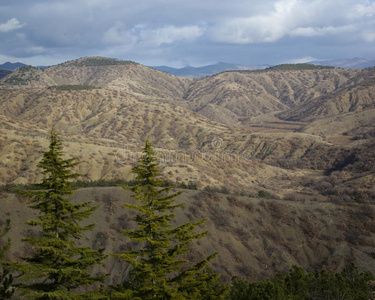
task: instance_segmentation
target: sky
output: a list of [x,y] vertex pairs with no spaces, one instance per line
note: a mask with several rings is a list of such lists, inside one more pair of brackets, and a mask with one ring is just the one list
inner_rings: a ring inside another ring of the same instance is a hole
[[341,59],[358,57],[370,59],[375,59],[375,0],[183,0],[0,0],[0,63],[11,62],[21,62],[37,66],[48,66],[87,56],[102,56],[134,61],[149,66],[167,65],[172,67],[201,66],[221,62],[234,63],[251,66],[256,65],[305,62],[315,60]]

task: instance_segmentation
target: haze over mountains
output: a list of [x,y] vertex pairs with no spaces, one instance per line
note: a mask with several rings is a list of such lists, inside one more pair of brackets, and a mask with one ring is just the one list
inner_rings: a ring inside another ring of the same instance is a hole
[[[188,196],[189,205],[181,218],[198,217],[203,211],[213,220],[210,224],[218,233],[208,245],[201,245],[202,249],[214,248],[219,243],[226,255],[216,267],[224,270],[225,261],[232,260],[237,262],[224,271],[228,276],[250,271],[252,262],[258,266],[252,278],[260,278],[278,269],[274,266],[265,271],[264,261],[272,265],[272,257],[282,260],[281,269],[294,261],[313,268],[325,265],[337,270],[352,257],[362,267],[374,263],[375,243],[374,203],[375,197],[375,68],[359,69],[343,69],[305,64],[287,65],[253,71],[246,70],[226,72],[199,79],[179,77],[132,62],[98,57],[79,59],[43,69],[26,66],[19,68],[0,80],[0,184],[37,182],[42,177],[37,165],[48,144],[49,131],[54,124],[64,142],[64,149],[68,156],[77,156],[81,164],[76,168],[84,180],[113,179],[132,179],[131,170],[140,154],[141,147],[147,138],[154,144],[160,160],[163,179],[179,183],[195,182],[200,189],[230,192],[241,196],[197,192]],[[121,212],[117,210],[118,195],[108,198],[100,191],[98,201],[107,201],[105,209],[111,210],[114,204],[113,214],[120,218]],[[249,263],[240,262],[247,252],[258,256]],[[258,221],[244,222],[250,213]],[[269,197],[261,204],[256,195]],[[234,247],[225,242],[232,235]],[[282,226],[276,235],[272,226]],[[344,213],[343,203],[351,205]],[[251,226],[254,222],[259,225],[251,232]],[[8,204],[15,200],[6,196]]]
[[307,63],[318,65],[323,65],[336,67],[352,69],[357,69],[370,68],[375,66],[375,60],[370,60],[362,58],[354,58],[350,59],[342,59],[319,61],[312,61]]
[[264,69],[270,66],[267,65],[249,66],[243,65],[220,62],[216,64],[199,67],[192,67],[190,66],[182,68],[174,68],[166,66],[159,66],[151,67],[159,70],[164,71],[173,75],[190,78],[200,78],[213,75],[219,73],[226,71],[235,70],[257,70]]
[[[179,76],[191,78],[200,78],[231,70],[259,70],[268,68],[271,65],[260,65],[250,66],[220,62],[216,64],[207,66],[197,67],[172,68],[167,66],[157,66],[153,68],[167,72],[174,75]],[[375,60],[372,60],[360,58],[354,58],[350,59],[343,59],[331,60],[313,61],[307,62],[308,64],[330,66],[340,68],[357,69],[370,68],[375,66]]]

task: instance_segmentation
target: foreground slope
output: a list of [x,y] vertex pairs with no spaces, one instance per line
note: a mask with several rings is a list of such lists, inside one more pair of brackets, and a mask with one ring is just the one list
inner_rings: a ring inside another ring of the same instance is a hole
[[[340,271],[350,262],[354,262],[360,270],[375,273],[375,207],[368,205],[337,205],[330,203],[281,201],[243,197],[220,194],[211,194],[199,191],[186,191],[177,198],[177,203],[186,202],[185,206],[175,210],[177,223],[182,224],[186,222],[208,218],[207,223],[200,229],[209,231],[209,235],[195,244],[192,252],[187,259],[196,262],[215,251],[219,252],[219,257],[212,262],[214,270],[221,273],[224,280],[229,281],[232,276],[254,280],[266,279],[278,272],[285,272],[293,265],[298,264],[310,271],[316,271],[324,268],[332,272]],[[101,206],[86,223],[96,222],[94,230],[90,232],[81,240],[82,244],[98,249],[105,247],[107,253],[118,253],[131,246],[135,247],[120,234],[123,228],[135,228],[131,218],[134,214],[122,206],[123,202],[134,203],[130,193],[116,186],[116,188],[87,188],[78,190],[73,197],[76,202],[93,201]],[[19,240],[38,231],[26,225],[23,221],[35,217],[24,201],[14,195],[2,193],[1,197],[2,209],[0,213],[0,219],[12,218],[12,245],[10,259],[15,260],[20,256],[28,254],[29,248]],[[127,265],[109,257],[102,268],[110,274],[109,283],[119,283],[126,275]]]

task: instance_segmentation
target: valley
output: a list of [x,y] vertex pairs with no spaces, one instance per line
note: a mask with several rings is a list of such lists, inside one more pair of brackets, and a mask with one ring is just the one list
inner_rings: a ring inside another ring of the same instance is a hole
[[[309,270],[317,270],[323,267],[338,272],[350,261],[354,261],[362,270],[367,269],[375,273],[375,215],[375,68],[350,70],[335,68],[294,66],[289,68],[252,71],[232,71],[198,79],[178,77],[131,62],[97,57],[79,59],[43,69],[28,66],[20,68],[0,80],[0,183],[4,188],[0,195],[3,208],[0,219],[11,217],[17,225],[12,229],[15,236],[24,235],[26,229],[21,220],[31,214],[25,202],[11,193],[4,192],[6,185],[28,184],[40,181],[42,177],[37,165],[48,146],[49,131],[54,125],[62,140],[66,157],[76,157],[80,163],[76,168],[83,181],[120,179],[128,181],[134,179],[131,169],[137,162],[146,138],[152,142],[159,158],[162,178],[178,186],[192,182],[197,185],[198,191],[185,190],[180,199],[188,204],[178,217],[182,221],[207,217],[210,236],[205,244],[196,245],[196,256],[218,250],[221,256],[213,266],[227,281],[233,276],[259,280],[298,264]],[[102,245],[117,252],[122,242],[114,239],[117,234],[116,222],[129,220],[128,213],[120,209],[120,201],[131,199],[128,193],[118,187],[80,189],[76,192],[76,199],[92,199],[103,205],[94,220],[99,220],[97,228],[87,239],[87,243]],[[107,269],[121,276],[115,265],[106,265]],[[16,242],[14,253],[23,251]]]
[[[79,170],[84,180],[119,178],[129,178],[133,161],[123,160],[124,153],[137,153],[147,137],[164,157],[172,157],[162,165],[164,179],[180,182],[195,181],[199,187],[224,185],[233,192],[242,191],[255,194],[263,188],[283,198],[292,191],[298,194],[302,190],[327,201],[330,195],[322,195],[311,182],[323,179],[331,171],[363,149],[370,152],[365,157],[373,157],[375,105],[375,69],[351,70],[308,66],[308,70],[297,65],[293,68],[256,71],[227,72],[200,79],[181,78],[131,62],[96,57],[80,59],[44,69],[23,67],[1,80],[0,109],[2,116],[0,161],[1,165],[1,184],[34,182],[40,179],[36,166],[39,153],[51,127],[55,125],[65,142],[69,153],[78,157],[82,163]],[[373,165],[371,160],[369,170],[363,174],[364,186],[373,180]],[[360,183],[359,170],[345,171],[345,183],[352,177]],[[373,201],[374,190],[366,188],[366,201]],[[311,186],[301,185],[301,181],[309,181]],[[344,173],[338,170],[339,178]],[[357,189],[362,191],[361,183]]]

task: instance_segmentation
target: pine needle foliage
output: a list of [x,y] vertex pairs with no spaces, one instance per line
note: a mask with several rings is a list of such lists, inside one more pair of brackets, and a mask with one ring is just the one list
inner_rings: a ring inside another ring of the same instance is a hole
[[5,260],[8,251],[11,245],[11,239],[9,238],[4,242],[3,239],[9,232],[11,228],[10,221],[8,218],[5,223],[0,230],[0,264],[1,265],[0,272],[0,299],[10,299],[14,293],[15,289],[12,285],[13,281],[13,276],[10,269],[3,260]]
[[40,235],[26,238],[22,240],[33,246],[32,256],[24,258],[25,263],[13,265],[21,274],[21,284],[17,285],[24,297],[34,299],[87,299],[106,299],[95,291],[78,293],[77,288],[89,286],[104,279],[106,275],[91,276],[89,272],[90,268],[102,262],[105,257],[102,250],[97,251],[87,247],[75,247],[76,240],[82,237],[84,232],[93,228],[94,224],[82,226],[78,223],[88,218],[99,206],[91,206],[91,202],[87,202],[75,204],[68,196],[72,194],[74,190],[71,185],[71,180],[76,178],[80,175],[71,170],[77,165],[76,158],[64,159],[64,155],[62,142],[53,128],[51,132],[49,150],[43,154],[43,158],[38,165],[45,177],[40,184],[36,184],[37,190],[19,191],[19,193],[30,198],[30,207],[39,212],[36,220],[28,220],[26,224],[42,228]]
[[171,224],[175,218],[174,209],[181,207],[184,203],[176,204],[175,199],[181,192],[169,194],[170,187],[160,187],[164,181],[158,179],[160,173],[155,152],[150,142],[146,141],[143,153],[137,166],[132,170],[136,175],[137,184],[132,187],[133,196],[140,204],[123,203],[125,207],[136,210],[138,215],[133,219],[137,224],[139,229],[131,230],[123,230],[123,234],[139,245],[137,250],[131,249],[115,256],[129,263],[132,267],[128,277],[123,284],[112,288],[112,299],[140,299],[144,300],[151,299],[182,299],[221,299],[221,295],[226,291],[226,287],[218,282],[220,275],[213,272],[206,268],[209,262],[216,257],[216,252],[197,264],[189,266],[188,261],[180,257],[192,250],[191,241],[204,237],[208,232],[196,232],[196,227],[204,223],[205,219],[195,222],[189,222],[176,227]]

